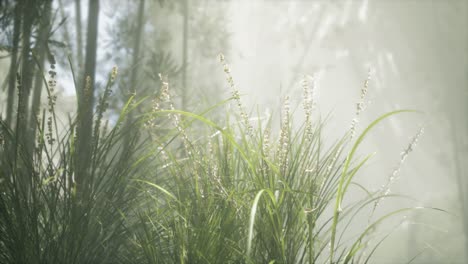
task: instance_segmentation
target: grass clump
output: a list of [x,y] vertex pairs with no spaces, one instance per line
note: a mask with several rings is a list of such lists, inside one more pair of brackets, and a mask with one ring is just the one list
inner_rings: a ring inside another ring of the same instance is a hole
[[[101,122],[106,102],[102,99],[96,113],[96,126],[94,131],[92,147],[87,154],[91,161],[86,174],[80,174],[76,167],[78,156],[76,150],[76,121],[70,120],[64,131],[58,131],[59,124],[54,107],[57,99],[53,89],[55,81],[46,83],[47,87],[49,102],[47,111],[43,111],[41,118],[36,118],[35,148],[31,154],[28,149],[29,140],[25,141],[18,137],[18,133],[2,121],[0,125],[0,132],[4,140],[0,152],[0,263],[118,263],[127,240],[125,214],[134,204],[136,192],[129,187],[133,177],[137,175],[140,168],[132,166],[139,151],[139,142],[134,139],[127,149],[122,149],[122,141],[125,134],[121,127],[121,120],[112,128],[107,131]],[[108,96],[113,80],[109,79],[103,97]],[[130,110],[124,109],[122,117]]]
[[[228,82],[233,90],[232,100],[239,110],[239,119],[228,115],[225,123],[214,123],[207,116],[176,110],[172,106],[166,110],[158,108],[145,118],[149,120],[165,118],[176,120],[172,134],[165,140],[159,141],[160,149],[154,156],[160,166],[153,171],[149,179],[139,182],[146,192],[141,203],[145,204],[134,240],[134,250],[144,252],[135,263],[351,263],[360,259],[369,261],[376,249],[370,247],[370,253],[363,254],[365,248],[369,247],[370,234],[386,218],[413,209],[407,208],[386,215],[364,227],[358,235],[350,227],[358,214],[364,214],[389,193],[372,193],[352,180],[372,155],[357,160],[356,155],[359,146],[375,126],[393,115],[412,111],[402,110],[384,114],[369,125],[354,139],[357,121],[353,120],[351,129],[344,131],[344,136],[333,143],[322,132],[325,124],[319,120],[312,120],[312,93],[304,81],[304,109],[306,113],[306,122],[298,126],[293,125],[288,98],[285,98],[278,130],[274,130],[273,120],[259,117],[254,119],[246,115],[229,69],[222,56],[221,59]],[[345,204],[345,195],[354,184],[366,193],[360,201]],[[361,113],[363,106],[363,101],[358,105],[356,117]],[[367,79],[361,100],[367,91]],[[205,132],[200,135],[201,126]]]
[[[132,124],[126,124],[128,113],[142,106],[132,98],[124,107],[114,126],[108,129],[102,123],[117,70],[113,70],[96,111],[91,146],[87,158],[92,162],[86,170],[77,167],[76,122],[70,121],[66,130],[59,133],[54,108],[56,97],[49,91],[50,107],[38,122],[34,153],[27,153],[24,143],[7,124],[1,122],[2,147],[0,185],[0,263],[354,263],[360,259],[367,263],[376,249],[372,247],[364,254],[370,240],[369,234],[387,217],[412,209],[406,208],[385,215],[361,230],[359,234],[349,228],[358,215],[366,212],[390,193],[372,193],[352,180],[371,155],[356,159],[357,149],[373,128],[386,118],[407,111],[396,111],[382,115],[355,137],[357,118],[362,111],[368,80],[351,127],[333,143],[323,132],[325,123],[313,117],[313,92],[307,80],[303,81],[305,121],[301,126],[293,124],[288,98],[284,99],[279,125],[275,126],[273,119],[258,117],[256,122],[245,112],[226,61],[221,57],[228,82],[233,91],[233,97],[199,114],[175,109],[167,81],[160,75],[162,86],[159,96],[154,100],[152,110],[132,118]],[[224,122],[214,122],[208,116],[232,101],[238,106],[239,119],[228,114]],[[363,199],[345,204],[346,195],[352,185],[364,190]]]

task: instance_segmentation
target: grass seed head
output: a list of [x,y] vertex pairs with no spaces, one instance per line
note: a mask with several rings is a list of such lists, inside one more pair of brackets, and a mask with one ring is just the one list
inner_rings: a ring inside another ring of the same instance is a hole
[[247,135],[252,136],[253,134],[253,126],[250,124],[249,117],[245,110],[240,97],[240,93],[236,86],[234,82],[234,80],[231,74],[231,70],[225,59],[224,55],[220,53],[219,57],[219,60],[223,67],[224,72],[226,76],[226,80],[228,83],[231,89],[232,93],[232,97],[235,101],[237,105],[241,119],[247,131]]
[[369,219],[370,220],[376,209],[384,199],[385,196],[389,195],[391,191],[391,186],[399,179],[399,175],[404,163],[408,156],[414,149],[419,139],[424,132],[424,128],[425,127],[421,126],[416,134],[413,136],[408,145],[400,154],[400,159],[398,163],[393,170],[387,179],[386,183],[382,186],[380,192],[384,197],[378,199],[375,203]]
[[361,89],[360,99],[356,104],[356,111],[355,116],[352,121],[350,126],[351,138],[355,138],[354,137],[356,133],[357,126],[359,122],[359,117],[362,111],[364,111],[366,104],[365,102],[367,93],[368,93],[369,83],[371,79],[371,74],[372,72],[370,68],[369,68],[368,72],[367,77],[362,88]]

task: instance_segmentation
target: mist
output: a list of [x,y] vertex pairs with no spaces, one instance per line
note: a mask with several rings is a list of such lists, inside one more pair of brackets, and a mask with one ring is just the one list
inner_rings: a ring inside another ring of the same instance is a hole
[[[263,263],[432,263],[466,263],[468,258],[468,183],[466,178],[468,149],[467,94],[468,2],[461,0],[396,1],[378,0],[307,1],[301,0],[169,0],[150,1],[72,0],[10,1],[0,1],[0,60],[2,141],[1,154],[9,158],[2,161],[0,221],[0,249],[0,259],[9,263],[39,259],[46,261],[69,261],[74,253],[74,263],[134,263]],[[310,200],[318,205],[299,216],[285,212],[303,198],[282,199],[307,185],[301,180],[290,182],[284,178],[289,165],[299,178],[308,176],[322,161],[327,175],[338,177],[320,186],[318,175],[310,184],[330,191],[310,192],[325,199]],[[102,231],[98,224],[85,227],[103,236],[96,239],[83,235],[82,242],[71,242],[77,233],[66,233],[81,225],[69,220],[78,215],[94,215],[101,208],[96,199],[104,189],[102,208],[118,208],[107,215],[96,217],[118,231]],[[290,141],[292,154],[300,152],[296,160],[299,164],[310,146],[310,165],[295,165],[295,158],[282,156],[281,147]],[[36,199],[35,193],[64,172],[71,174],[50,184],[57,196]],[[10,227],[12,219],[21,219],[22,212],[36,207],[48,212]],[[59,243],[60,231],[70,236],[63,254],[46,253]],[[262,232],[269,229],[268,220],[255,222],[255,216],[274,219],[272,239],[265,239]],[[102,252],[83,257],[82,244],[91,246],[94,240]],[[264,185],[245,176],[257,173],[275,182]],[[315,211],[319,209],[309,233],[300,228]],[[367,205],[345,220],[345,211],[362,202]],[[37,239],[26,246],[27,236],[22,231],[37,230]],[[310,242],[301,244],[288,235],[289,228]],[[275,154],[263,154],[269,133]],[[300,141],[294,131],[313,134],[313,139]],[[49,208],[52,200],[57,207],[61,217],[52,217],[54,210]],[[168,115],[163,121],[153,121],[154,116]],[[28,175],[36,175],[40,182],[35,185]],[[123,247],[122,256],[108,257]],[[106,173],[122,177],[114,182]],[[384,114],[405,110],[379,120]],[[220,208],[227,211],[220,216],[214,213]],[[58,221],[56,230],[47,226]],[[342,195],[340,181],[346,184]],[[103,182],[94,181],[102,174]],[[202,236],[214,233],[216,238]]]

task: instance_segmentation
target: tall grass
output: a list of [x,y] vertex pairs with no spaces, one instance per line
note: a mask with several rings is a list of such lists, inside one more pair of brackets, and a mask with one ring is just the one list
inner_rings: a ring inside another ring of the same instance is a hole
[[[64,131],[58,131],[59,122],[54,109],[56,97],[49,81],[47,88],[49,95],[49,107],[37,121],[36,147],[33,154],[27,153],[26,142],[22,141],[2,120],[0,130],[4,141],[2,145],[0,163],[0,263],[117,263],[121,257],[121,251],[127,240],[125,214],[132,207],[136,192],[129,187],[133,176],[137,174],[140,168],[132,166],[138,152],[139,144],[136,136],[127,149],[120,148],[123,137],[121,128],[122,118],[108,131],[102,131],[101,117],[106,107],[106,97],[109,93],[112,83],[110,78],[105,92],[97,109],[92,151],[88,154],[92,161],[87,178],[77,174],[76,164],[77,156],[76,150],[75,123],[71,120]],[[130,110],[126,108],[122,112],[122,117]],[[77,177],[82,177],[78,186]]]
[[[313,104],[308,86],[304,84],[304,107],[306,118],[304,124],[294,125],[287,97],[277,127],[272,119],[258,116],[255,120],[245,112],[228,67],[222,58],[228,81],[233,90],[233,97],[199,114],[175,109],[167,80],[161,79],[163,86],[159,96],[153,101],[153,109],[135,118],[130,126],[124,126],[127,114],[141,104],[132,98],[124,107],[115,125],[107,130],[102,122],[115,73],[111,74],[96,111],[92,147],[90,154],[91,166],[77,185],[76,152],[75,122],[71,119],[65,131],[59,131],[54,108],[55,98],[49,87],[49,108],[37,122],[36,148],[30,160],[23,141],[5,123],[1,123],[2,146],[0,188],[0,263],[358,263],[369,263],[376,247],[369,246],[370,234],[387,217],[412,209],[404,208],[381,217],[358,232],[350,229],[357,215],[365,213],[389,193],[372,193],[353,180],[371,155],[356,159],[358,148],[375,126],[387,118],[404,111],[385,113],[355,137],[356,119],[350,129],[344,129],[343,137],[333,140],[323,133],[325,123],[312,115]],[[217,112],[232,101],[237,105],[240,115],[226,114],[225,122],[216,122],[209,118],[211,112]],[[362,200],[345,203],[351,185],[363,191]],[[357,116],[363,110],[360,103]]]
[[[140,181],[147,195],[143,197],[144,213],[140,213],[139,227],[134,237],[134,250],[143,252],[140,259],[134,259],[136,263],[355,263],[359,260],[365,263],[369,262],[376,249],[370,244],[372,231],[387,218],[415,208],[406,208],[390,213],[370,223],[359,232],[350,229],[359,214],[365,214],[385,197],[390,196],[388,191],[372,193],[353,180],[363,165],[370,159],[371,155],[356,160],[357,150],[368,134],[383,121],[391,116],[410,111],[403,110],[386,113],[364,128],[363,132],[354,139],[357,117],[363,108],[363,103],[358,105],[358,113],[350,129],[344,129],[342,138],[337,139],[330,146],[331,139],[322,133],[325,124],[318,119],[312,120],[310,93],[305,86],[305,103],[306,123],[294,126],[286,97],[277,132],[271,119],[253,118],[246,114],[228,67],[221,56],[228,82],[233,90],[232,100],[239,112],[238,118],[227,115],[224,123],[215,123],[203,115],[175,110],[172,103],[165,109],[158,108],[146,116],[147,120],[159,120],[166,118],[173,121],[175,135],[158,143],[165,148],[154,156],[162,166],[154,170],[152,179]],[[365,194],[361,200],[344,205],[344,201],[351,186],[357,186]],[[206,129],[201,136],[197,130],[190,131],[195,121]],[[366,81],[361,102],[367,91],[368,79]]]

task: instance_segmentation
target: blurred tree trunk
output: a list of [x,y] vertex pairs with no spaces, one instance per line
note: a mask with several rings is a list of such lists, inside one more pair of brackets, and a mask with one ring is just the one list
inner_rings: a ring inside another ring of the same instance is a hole
[[187,91],[188,93],[187,84],[187,75],[188,53],[188,27],[189,13],[188,0],[183,0],[183,54],[183,59],[182,80],[182,109],[186,111],[187,103]]
[[[133,50],[133,60],[131,73],[130,80],[130,89],[129,94],[127,100],[131,99],[131,96],[136,94],[139,69],[140,52],[142,36],[142,33],[144,25],[144,16],[145,0],[140,0],[139,5],[137,17],[137,26],[136,33]],[[132,112],[130,112],[126,123],[126,129],[127,131],[124,142],[124,147],[127,148],[130,143],[132,135],[133,134],[129,133],[134,118]]]
[[[76,60],[75,67],[76,67],[75,71],[77,75],[78,76],[82,76],[83,72],[83,41],[82,36],[81,7],[81,0],[75,0],[76,23]],[[82,87],[83,85],[82,78],[78,78],[77,81],[76,86],[78,87]]]
[[78,68],[76,69],[81,69],[83,61],[83,57],[82,52],[83,49],[82,44],[82,32],[81,13],[81,0],[75,0],[76,23],[76,29],[77,37],[76,42],[77,56],[77,64]]
[[134,44],[133,51],[133,59],[131,75],[130,86],[130,96],[134,94],[136,94],[136,89],[139,70],[140,51],[141,45],[142,33],[144,21],[144,16],[145,0],[140,0],[138,12],[137,17],[138,15],[137,28]]
[[18,112],[16,130],[18,140],[24,143],[28,142],[28,116],[29,108],[28,106],[32,83],[34,66],[31,54],[31,38],[34,10],[34,4],[32,0],[22,0],[23,17],[22,37],[21,64],[21,84],[18,93]]
[[81,75],[81,86],[77,87],[78,105],[77,143],[77,158],[76,162],[77,170],[76,180],[78,185],[87,177],[87,173],[91,163],[92,139],[93,108],[94,100],[94,91],[97,49],[98,26],[99,6],[99,0],[89,0],[88,13],[88,20],[85,64],[83,77]]
[[21,1],[18,1],[15,6],[14,11],[14,17],[12,47],[10,66],[8,93],[7,102],[7,107],[6,111],[7,111],[6,123],[11,127],[13,127],[12,121],[14,117],[13,113],[13,109],[15,100],[15,96],[16,78],[18,70],[18,62],[17,64],[19,48],[20,33],[22,13]]
[[29,122],[29,127],[32,133],[28,136],[30,140],[30,145],[29,149],[32,151],[34,148],[35,141],[34,141],[36,129],[37,116],[39,111],[43,84],[44,65],[48,42],[50,29],[50,23],[52,4],[52,0],[45,0],[44,3],[43,11],[39,19],[40,24],[39,29],[39,33],[36,44],[35,49],[35,55],[37,60],[38,68],[35,75],[34,84],[31,115]]

